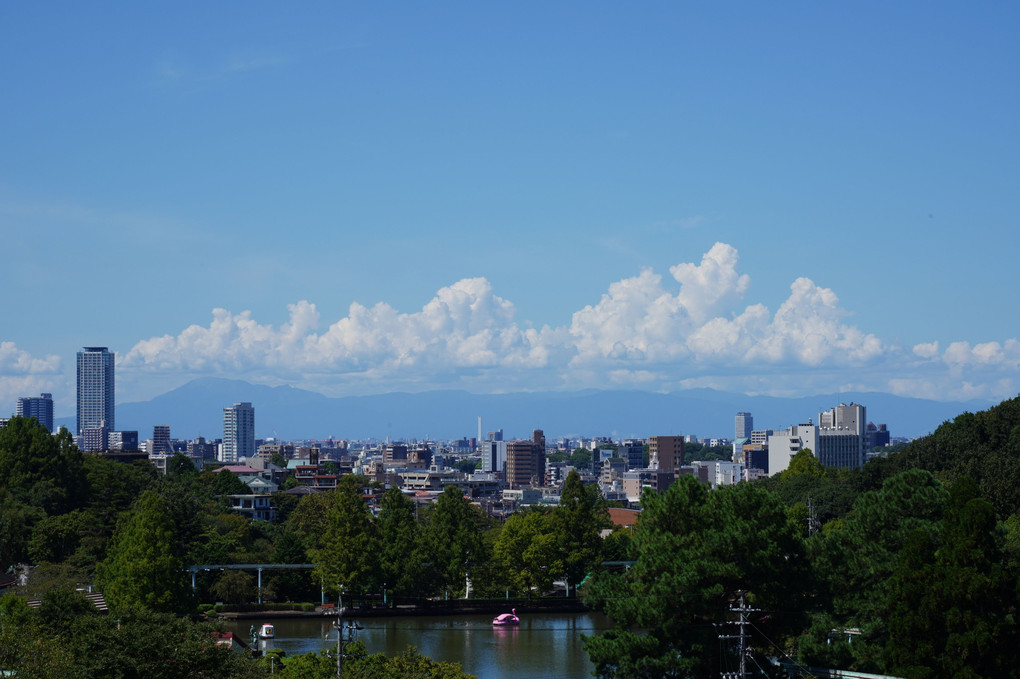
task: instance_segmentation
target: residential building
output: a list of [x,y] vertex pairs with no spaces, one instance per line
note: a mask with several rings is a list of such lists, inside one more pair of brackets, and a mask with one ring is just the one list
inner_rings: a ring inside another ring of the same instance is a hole
[[23,397],[18,399],[17,406],[16,415],[22,417],[35,417],[37,421],[49,431],[53,432],[53,402],[51,393],[43,393],[38,397]]
[[675,480],[675,474],[651,468],[628,471],[622,474],[622,488],[628,502],[635,504],[639,502],[642,490],[646,487],[659,492],[665,491]]
[[86,427],[78,438],[80,451],[89,453],[106,451],[109,450],[109,431],[105,424]]
[[230,464],[238,462],[242,458],[255,457],[255,412],[251,402],[235,402],[233,406],[223,408],[223,426],[224,430],[222,451],[220,461]]
[[520,440],[507,442],[506,453],[506,482],[513,488],[518,488],[541,485],[544,481],[545,473],[545,438],[543,430],[533,430],[532,440]]
[[650,462],[651,467],[668,473],[677,474],[684,463],[684,436],[653,436],[648,439]]
[[253,521],[266,521],[271,522],[275,521],[276,515],[275,509],[272,504],[270,494],[250,494],[226,495],[229,500],[234,511]]
[[[77,354],[77,434],[84,437],[87,429],[101,428],[108,432],[115,430],[115,355],[105,347],[84,347]],[[85,442],[84,452],[95,452],[96,449],[87,447],[96,443],[96,436],[89,436]],[[105,450],[105,440],[104,447],[97,450]]]

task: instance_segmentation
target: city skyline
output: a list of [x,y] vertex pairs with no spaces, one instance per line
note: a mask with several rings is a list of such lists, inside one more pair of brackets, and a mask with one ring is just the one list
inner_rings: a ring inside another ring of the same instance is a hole
[[0,52],[13,67],[4,74],[5,93],[20,106],[0,109],[0,222],[5,232],[0,370],[0,414],[12,413],[18,398],[51,392],[57,417],[74,412],[75,350],[94,343],[115,352],[119,402],[144,401],[204,375],[295,386],[333,396],[442,389],[490,393],[599,388],[670,392],[696,386],[774,396],[868,390],[929,399],[999,401],[1020,391],[1020,349],[1015,324],[1020,302],[1006,293],[1016,245],[1019,98],[1008,67],[1019,59],[1020,7],[962,7],[936,1],[921,16],[913,7],[743,6],[742,11],[654,2],[638,8],[572,3],[512,7],[370,8],[185,7],[158,3],[159,22],[143,9],[28,6],[10,14]]

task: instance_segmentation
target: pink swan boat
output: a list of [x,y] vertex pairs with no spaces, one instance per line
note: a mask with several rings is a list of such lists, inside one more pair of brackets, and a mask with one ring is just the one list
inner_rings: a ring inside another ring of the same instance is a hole
[[519,619],[516,613],[516,609],[514,608],[511,613],[503,613],[493,619],[492,624],[495,626],[511,626],[519,624]]

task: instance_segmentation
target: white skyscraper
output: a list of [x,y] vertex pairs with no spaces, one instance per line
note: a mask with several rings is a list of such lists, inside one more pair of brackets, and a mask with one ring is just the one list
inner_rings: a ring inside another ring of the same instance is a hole
[[222,454],[221,461],[225,463],[235,463],[241,458],[251,458],[255,456],[254,409],[250,402],[237,402],[232,406],[223,408],[223,421],[224,425]]
[[80,437],[88,429],[104,428],[107,432],[115,429],[115,391],[114,382],[115,354],[108,351],[106,347],[84,347],[77,355],[77,433]]

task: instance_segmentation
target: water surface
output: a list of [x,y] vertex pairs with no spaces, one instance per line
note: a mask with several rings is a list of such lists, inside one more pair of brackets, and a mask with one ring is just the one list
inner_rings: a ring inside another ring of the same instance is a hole
[[[522,615],[519,627],[496,627],[491,626],[492,615],[427,616],[353,619],[362,626],[357,638],[364,643],[370,653],[380,652],[389,656],[398,655],[410,645],[436,660],[459,662],[464,670],[483,679],[568,679],[590,677],[593,668],[582,647],[581,634],[590,635],[609,628],[609,621],[599,613],[538,613]],[[262,622],[271,622],[276,628],[276,638],[262,642],[263,648],[280,648],[290,655],[336,648],[336,634],[332,625],[334,618],[301,618],[240,620],[228,623],[228,629],[247,639],[252,623],[258,628]]]

